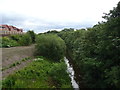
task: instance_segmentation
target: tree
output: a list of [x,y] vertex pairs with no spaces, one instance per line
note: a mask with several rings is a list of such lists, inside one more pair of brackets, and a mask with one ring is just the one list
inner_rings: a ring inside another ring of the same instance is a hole
[[43,35],[38,35],[36,42],[37,46],[36,44],[36,50],[35,54],[41,56],[45,56],[45,57],[55,61],[58,61],[63,58],[65,53],[65,49],[66,47],[64,42],[61,38],[56,35],[52,34],[41,34]]
[[119,18],[118,17],[120,18],[120,2],[118,2],[117,7],[114,7],[113,10],[109,10],[111,11],[107,14],[108,13],[103,13],[106,15],[102,17],[105,19],[108,20],[115,18]]
[[29,30],[27,33],[29,34],[32,40],[32,43],[35,43],[35,39],[36,35],[35,35],[34,31]]
[[32,42],[32,40],[29,34],[27,33],[25,34],[23,34],[21,38],[19,40],[20,45],[27,46],[31,44]]

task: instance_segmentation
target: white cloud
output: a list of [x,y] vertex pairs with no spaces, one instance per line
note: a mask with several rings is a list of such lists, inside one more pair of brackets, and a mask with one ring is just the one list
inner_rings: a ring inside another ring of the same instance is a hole
[[[25,20],[24,24],[30,26],[47,26],[51,25],[45,22],[51,22],[53,24],[57,23],[61,24],[74,23],[84,23],[91,22],[91,24],[94,24],[98,22],[99,21],[103,20],[102,17],[104,12],[110,12],[108,11],[114,8],[112,7],[115,7],[119,0],[0,0],[0,13],[10,14],[23,15],[21,16],[29,17],[29,20],[27,20],[28,18]],[[32,21],[32,18],[38,19],[38,20],[38,21]],[[41,21],[39,23],[39,20],[41,20],[43,20],[43,22]]]

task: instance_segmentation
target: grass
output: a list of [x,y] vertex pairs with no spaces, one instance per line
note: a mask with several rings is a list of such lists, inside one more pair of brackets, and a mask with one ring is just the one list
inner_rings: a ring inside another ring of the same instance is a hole
[[23,59],[12,64],[6,67],[2,68],[1,72],[2,71],[3,71],[10,68],[14,67],[20,64],[24,61],[30,60],[32,58],[29,57],[25,57],[27,58],[23,58]]
[[45,59],[41,57],[34,59],[34,61],[28,65],[28,66],[21,70],[9,76],[4,80],[3,81],[3,88],[72,88],[69,76],[67,72],[66,71],[66,63],[65,65],[64,61],[58,62],[53,62]]

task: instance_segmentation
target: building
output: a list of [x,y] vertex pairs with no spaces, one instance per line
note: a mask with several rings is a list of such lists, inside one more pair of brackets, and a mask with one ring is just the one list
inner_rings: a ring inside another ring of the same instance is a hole
[[23,30],[15,27],[14,26],[6,25],[0,25],[0,36],[5,36],[19,34],[23,34]]

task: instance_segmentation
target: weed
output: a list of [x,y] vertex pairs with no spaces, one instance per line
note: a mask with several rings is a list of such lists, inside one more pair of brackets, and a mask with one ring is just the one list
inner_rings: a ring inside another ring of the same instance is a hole
[[[19,71],[18,71],[12,75],[10,76],[14,77],[14,81],[13,78],[8,77],[3,81],[4,83],[3,82],[3,87],[8,88],[6,87],[17,88],[71,88],[71,85],[69,76],[66,71],[66,66],[64,62],[58,62],[54,63],[51,61],[41,58],[35,58],[37,59],[30,64],[30,65]],[[50,78],[52,79],[49,79]]]

